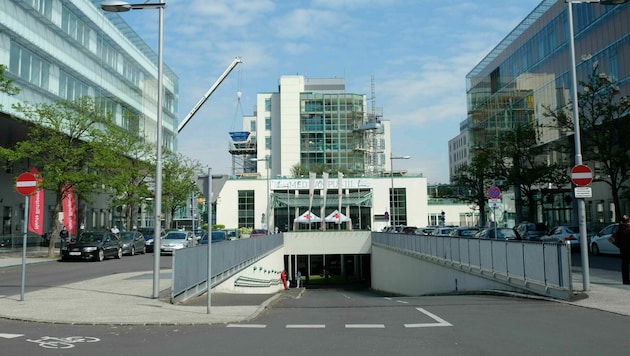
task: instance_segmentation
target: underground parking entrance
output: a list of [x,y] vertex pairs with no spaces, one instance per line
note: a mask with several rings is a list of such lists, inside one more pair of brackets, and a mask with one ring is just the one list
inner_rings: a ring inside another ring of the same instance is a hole
[[300,286],[309,289],[317,288],[370,289],[371,273],[371,256],[367,254],[315,254],[313,255],[284,255],[284,262],[285,270],[290,281],[290,286],[293,288],[297,286],[298,276],[300,279]]

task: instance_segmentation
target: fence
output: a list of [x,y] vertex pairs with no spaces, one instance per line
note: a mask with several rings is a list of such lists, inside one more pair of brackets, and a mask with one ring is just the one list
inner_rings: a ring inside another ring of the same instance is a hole
[[372,243],[384,247],[452,268],[498,281],[515,288],[522,289],[538,294],[563,299],[569,299],[572,294],[571,259],[570,246],[562,243],[543,243],[524,241],[506,241],[487,239],[461,238],[388,233],[372,233]]
[[[234,274],[266,256],[283,245],[283,234],[273,234],[262,237],[223,241],[211,244],[211,286],[220,283]],[[181,301],[199,295],[207,290],[208,264],[207,266],[208,245],[200,245],[191,248],[187,248],[175,251],[173,256],[171,302]]]

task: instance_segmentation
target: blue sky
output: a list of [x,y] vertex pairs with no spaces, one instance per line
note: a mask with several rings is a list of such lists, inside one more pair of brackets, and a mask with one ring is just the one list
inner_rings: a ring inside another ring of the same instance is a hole
[[[448,183],[448,140],[459,134],[459,124],[466,116],[465,75],[539,4],[540,0],[324,0],[298,1],[260,0],[166,0],[164,27],[164,62],[179,75],[179,115],[181,121],[237,55],[244,59],[179,134],[179,152],[211,167],[214,174],[231,173],[231,157],[228,151],[229,131],[241,130],[241,110],[246,115],[252,115],[257,92],[277,92],[279,76],[297,74],[312,78],[344,77],[346,82],[346,92],[371,95],[371,77],[374,77],[376,106],[392,124],[392,151],[394,155],[410,155],[411,159],[397,161],[395,169],[406,169],[411,173],[422,173],[430,183]],[[158,10],[126,12],[121,15],[152,48],[157,48]],[[242,92],[240,108],[237,99],[237,91]]]

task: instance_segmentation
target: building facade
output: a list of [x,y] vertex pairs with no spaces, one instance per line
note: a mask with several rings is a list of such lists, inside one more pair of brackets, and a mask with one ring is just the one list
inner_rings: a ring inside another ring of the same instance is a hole
[[[569,18],[568,5],[565,1],[544,0],[478,64],[472,70],[466,77],[467,85],[468,117],[460,127],[462,132],[459,136],[468,135],[468,149],[471,155],[476,147],[482,147],[501,133],[520,125],[530,125],[538,129],[538,144],[549,148],[545,158],[549,163],[568,159],[550,148],[555,141],[572,139],[572,132],[564,132],[554,127],[545,113],[548,109],[571,108],[572,61],[570,49],[569,20],[573,21],[574,26],[578,81],[586,81],[594,67],[617,82],[622,96],[630,94],[630,3],[608,7],[598,3],[573,3],[573,19]],[[551,191],[540,186],[536,215],[539,221],[553,225],[577,223],[575,219],[571,186]],[[619,217],[614,216],[609,191],[604,183],[594,183],[593,188],[593,198],[586,200],[588,222],[601,224],[617,221]],[[461,162],[453,159],[451,163],[451,176]],[[457,148],[450,144],[449,149],[452,158],[457,155]],[[626,200],[622,208],[627,209],[630,205]],[[588,156],[583,159],[588,164]]]
[[[13,84],[21,89],[19,94],[11,96],[0,92],[0,125],[3,133],[0,137],[0,146],[7,147],[26,137],[27,127],[26,118],[12,108],[13,104],[28,102],[32,104],[47,103],[62,99],[77,99],[84,96],[89,96],[95,99],[105,111],[111,113],[118,125],[145,138],[147,142],[155,143],[157,130],[157,56],[143,40],[128,26],[120,15],[100,10],[100,0],[75,0],[71,1],[55,0],[0,0],[0,62],[6,66],[5,76],[13,80]],[[23,217],[20,211],[23,200],[13,187],[13,178],[31,167],[23,166],[16,165],[0,173],[0,211],[3,221],[2,234],[12,234],[20,227]],[[177,150],[176,130],[177,123],[178,77],[165,65],[164,77],[163,134],[165,148]],[[88,229],[117,224],[117,209],[109,209],[106,200],[95,198],[94,202],[85,207],[85,221],[79,222]],[[46,195],[45,230],[51,226],[54,197]],[[145,224],[153,224],[148,219]]]

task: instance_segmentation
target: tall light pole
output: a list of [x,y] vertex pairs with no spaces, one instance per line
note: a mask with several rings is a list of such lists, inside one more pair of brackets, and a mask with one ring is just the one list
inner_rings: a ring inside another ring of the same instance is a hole
[[266,213],[265,217],[267,233],[270,234],[271,232],[269,228],[270,201],[270,194],[271,196],[270,187],[270,155],[266,155],[265,158],[252,158],[249,160],[254,161],[261,162],[265,162],[266,168],[267,192]]
[[[154,249],[160,248],[161,240],[161,221],[162,199],[162,129],[163,73],[163,28],[164,10],[166,6],[165,2],[155,3],[131,4],[124,1],[113,0],[102,2],[101,7],[104,11],[113,12],[125,12],[131,10],[159,9],[158,44],[157,104],[156,113],[156,165],[154,211]],[[160,253],[157,249],[154,253],[153,291],[152,298],[159,298]]]
[[[629,0],[566,0],[568,7],[568,16],[570,44],[572,83],[572,104],[574,131],[575,161],[575,165],[581,165],[582,161],[580,128],[577,87],[578,85],[577,76],[575,46],[575,39],[573,21],[573,3],[598,3],[604,5],[619,5],[627,2]],[[577,198],[578,216],[580,239],[580,246],[583,275],[583,289],[586,291],[590,290],[588,250],[587,241],[587,233],[585,207],[585,203],[583,198]]]
[[396,226],[395,223],[395,207],[396,201],[395,203],[394,184],[394,178],[393,161],[396,159],[410,159],[410,156],[406,155],[407,156],[396,156],[390,155],[390,174],[391,182],[390,203],[391,207],[390,222],[391,226]]

